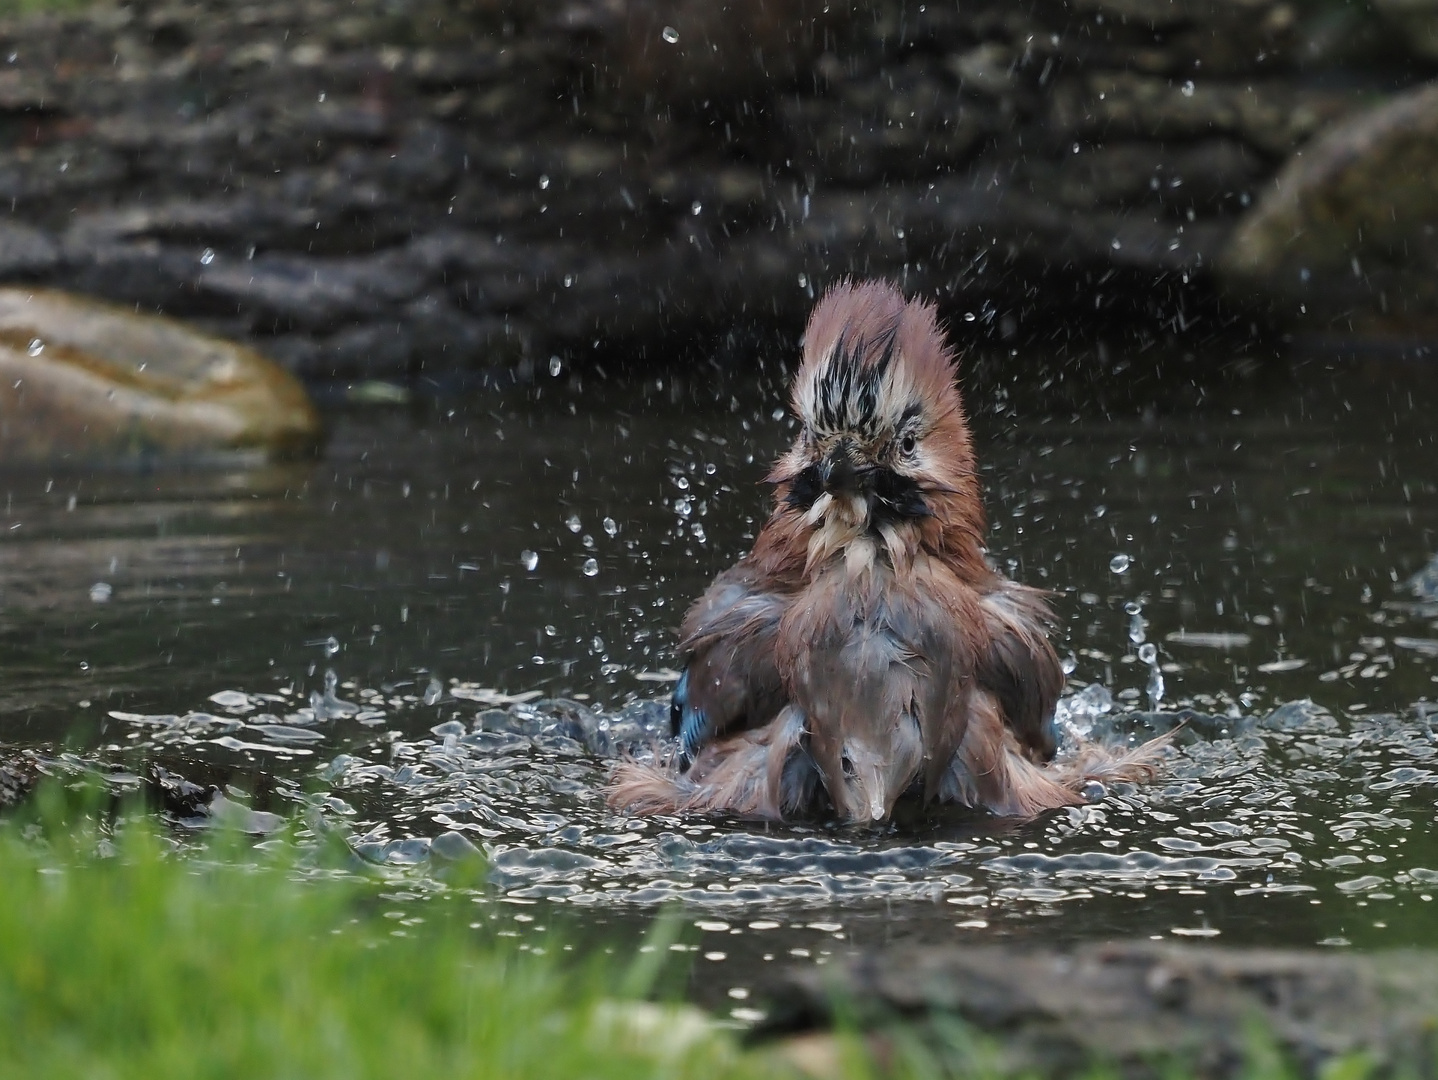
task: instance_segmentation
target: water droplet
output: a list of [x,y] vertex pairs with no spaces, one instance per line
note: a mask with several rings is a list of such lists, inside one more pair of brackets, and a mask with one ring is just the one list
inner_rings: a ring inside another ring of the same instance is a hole
[[1154,665],[1157,661],[1157,656],[1156,645],[1150,642],[1146,642],[1139,647],[1138,654],[1140,661],[1147,665]]
[[605,644],[602,638],[598,636],[594,636],[591,640],[590,645],[591,652],[595,654],[602,653],[605,647]]
[[596,558],[590,557],[583,562],[582,570],[585,576],[590,577],[598,576],[599,570],[599,565]]
[[688,498],[684,497],[675,501],[674,506],[674,510],[683,517],[688,517],[692,512],[692,504]]
[[1082,788],[1080,793],[1087,803],[1098,803],[1107,797],[1107,787],[1097,780],[1088,780]]
[[581,539],[582,545],[587,549],[594,549],[595,545],[595,538],[590,534],[585,533]]
[[807,275],[803,273],[800,273],[797,279],[799,288],[803,289],[807,289],[809,283]]
[[1135,644],[1139,644],[1145,640],[1147,626],[1146,621],[1140,614],[1134,613],[1130,619],[1128,633],[1130,641]]
[[972,312],[966,312],[963,319],[967,322],[972,322],[976,320],[976,315]]
[[612,517],[605,517],[602,524],[605,533],[612,538],[618,535],[619,526]]
[[335,636],[331,635],[323,642],[324,654],[326,658],[330,658],[338,654],[341,649],[341,644]]
[[676,477],[674,481],[677,487],[683,490],[688,490],[690,486],[690,482],[687,477],[681,475],[681,476]]
[[541,175],[538,182],[541,190],[547,189],[550,185],[550,178],[546,175]]
[[27,351],[29,356],[34,357],[42,353],[45,346],[43,340],[38,338],[34,338],[29,343]]
[[1163,675],[1156,663],[1150,670],[1150,676],[1146,686],[1146,693],[1149,700],[1151,709],[1157,710],[1165,692],[1165,685]]
[[1195,85],[1192,80],[1188,80],[1181,86],[1181,93],[1186,97],[1192,97],[1195,92]]
[[444,691],[443,686],[438,678],[432,676],[429,680],[423,696],[423,703],[427,706],[431,706],[439,702],[443,696]]
[[1125,603],[1124,608],[1125,614],[1134,615],[1141,613],[1142,609],[1142,604],[1137,601],[1131,600]]
[[677,44],[679,40],[679,34],[677,30],[671,26],[666,26],[662,29],[661,36],[666,43],[673,44]]
[[522,565],[526,571],[533,572],[537,567],[539,561],[539,557],[537,553],[527,549],[521,552],[520,559]]
[[691,532],[698,543],[702,544],[707,542],[707,537],[704,529],[701,523],[696,522],[691,525]]
[[577,514],[571,514],[566,520],[565,524],[572,533],[578,534],[582,528],[582,524],[581,520]]
[[112,586],[104,582],[97,582],[90,587],[89,592],[89,596],[92,602],[97,603],[104,603],[109,601],[113,592]]
[[1116,251],[1121,249],[1121,241],[1115,237],[1111,242],[1111,248]]
[[697,216],[702,212],[702,203],[696,199],[691,206],[691,211],[692,215]]
[[715,474],[717,470],[717,466],[712,463],[706,463],[704,470],[705,474],[711,476]]
[[1118,574],[1122,574],[1128,571],[1132,565],[1132,561],[1129,555],[1123,553],[1119,553],[1112,557],[1109,564],[1109,568],[1112,573]]
[[576,279],[575,275],[567,273],[563,277],[563,284],[566,289],[572,287]]
[[207,266],[213,263],[215,259],[215,252],[211,249],[205,248],[199,258],[200,263]]
[[549,373],[553,377],[560,376],[563,365],[560,356],[551,356],[548,366]]

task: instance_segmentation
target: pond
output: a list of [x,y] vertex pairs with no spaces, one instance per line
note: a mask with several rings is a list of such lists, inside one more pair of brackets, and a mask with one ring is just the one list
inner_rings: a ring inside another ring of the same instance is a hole
[[[762,473],[790,436],[780,364],[743,379],[689,358],[664,375],[559,374],[403,407],[336,408],[322,461],[211,470],[0,474],[0,739],[69,768],[97,769],[121,789],[159,767],[261,809],[305,813],[310,830],[336,833],[391,881],[396,918],[420,918],[435,879],[426,841],[458,830],[490,854],[493,891],[475,909],[537,950],[553,940],[634,942],[664,902],[682,902],[697,998],[753,1020],[769,970],[880,943],[1178,936],[1232,943],[1382,947],[1427,942],[1438,927],[1438,839],[1435,835],[1438,589],[1424,597],[1408,583],[1434,553],[1438,514],[1433,438],[1438,373],[1410,364],[1308,356],[1265,363],[1176,356],[1084,378],[1078,365],[1015,381],[999,357],[977,363],[968,388],[992,523],[991,558],[1022,580],[1054,591],[1073,692],[1066,723],[1115,738],[1173,727],[1175,710],[1191,709],[1167,772],[1155,785],[1023,824],[963,811],[911,812],[887,829],[636,818],[606,810],[600,789],[615,742],[664,726],[675,625],[712,576],[745,551],[768,508]],[[1141,643],[1153,644],[1163,687],[1155,716]]]

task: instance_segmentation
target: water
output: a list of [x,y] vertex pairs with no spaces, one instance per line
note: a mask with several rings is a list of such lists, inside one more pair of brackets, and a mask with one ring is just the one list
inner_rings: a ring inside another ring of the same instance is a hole
[[570,375],[456,404],[338,413],[324,462],[222,471],[0,475],[0,740],[131,784],[154,767],[225,788],[230,805],[306,815],[313,829],[337,833],[414,905],[437,886],[428,840],[457,830],[491,854],[495,892],[487,916],[538,949],[552,936],[631,940],[666,900],[686,903],[698,998],[752,1019],[768,970],[882,942],[1209,936],[1228,944],[1395,946],[1430,941],[1438,920],[1438,846],[1434,826],[1438,602],[1418,600],[1405,584],[1438,547],[1438,491],[1430,468],[1438,379],[1425,370],[1308,361],[1168,388],[1111,384],[1076,391],[1008,386],[992,367],[973,375],[970,394],[993,528],[991,557],[1022,580],[1054,590],[1075,693],[1061,726],[1080,734],[1144,737],[1186,715],[1170,772],[1151,789],[1110,791],[1101,803],[1020,825],[962,811],[910,812],[889,829],[632,819],[603,807],[604,751],[663,727],[674,627],[709,579],[746,549],[767,509],[762,473],[790,435],[775,382],[740,392],[660,378],[584,382]]

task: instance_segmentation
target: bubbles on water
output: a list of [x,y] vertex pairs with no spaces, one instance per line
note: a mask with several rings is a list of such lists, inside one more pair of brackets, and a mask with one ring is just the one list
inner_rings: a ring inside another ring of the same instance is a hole
[[582,528],[582,523],[580,517],[575,513],[569,516],[564,523],[571,533],[578,534]]
[[606,516],[603,520],[602,525],[604,532],[611,538],[616,537],[619,531],[619,524],[611,517]]
[[97,582],[90,587],[89,592],[89,597],[92,602],[97,603],[105,603],[109,601],[113,593],[112,586],[105,582]]
[[539,555],[533,550],[526,549],[521,552],[520,559],[521,564],[526,571],[532,572],[537,568],[539,561]]
[[35,358],[43,352],[45,345],[44,341],[38,337],[30,340],[27,349],[28,355]]
[[1131,558],[1128,554],[1120,553],[1113,556],[1109,563],[1109,570],[1115,574],[1122,574],[1127,572],[1130,568],[1132,564]]
[[584,575],[588,577],[594,577],[598,575],[599,571],[599,565],[597,559],[590,557],[583,562],[582,569]]
[[679,33],[674,27],[666,25],[661,32],[661,36],[664,41],[669,44],[677,44],[679,40]]
[[1093,683],[1073,695],[1060,699],[1055,711],[1055,725],[1072,738],[1084,739],[1092,732],[1095,720],[1111,711],[1113,707],[1113,699],[1107,688],[1099,683]]
[[548,365],[549,374],[553,377],[557,377],[561,374],[563,367],[562,361],[559,356],[555,355],[550,357]]

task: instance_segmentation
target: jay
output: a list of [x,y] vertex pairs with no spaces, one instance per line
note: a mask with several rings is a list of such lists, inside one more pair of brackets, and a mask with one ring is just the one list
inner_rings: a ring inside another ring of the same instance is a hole
[[987,562],[984,546],[986,524],[972,441],[956,379],[956,361],[938,326],[935,309],[884,282],[841,283],[820,299],[809,320],[791,402],[800,432],[766,478],[775,488],[773,510],[748,555],[716,578],[683,619],[678,647],[684,670],[673,692],[671,718],[678,751],[653,763],[623,761],[610,779],[609,803],[636,813],[722,812],[775,820],[825,815],[858,822],[882,822],[906,794],[1022,818],[1084,801],[1089,782],[1152,779],[1161,739],[1126,752],[1090,745],[1057,764],[1053,715],[1065,677],[1047,633],[1053,618],[1043,592],[1007,579]]

